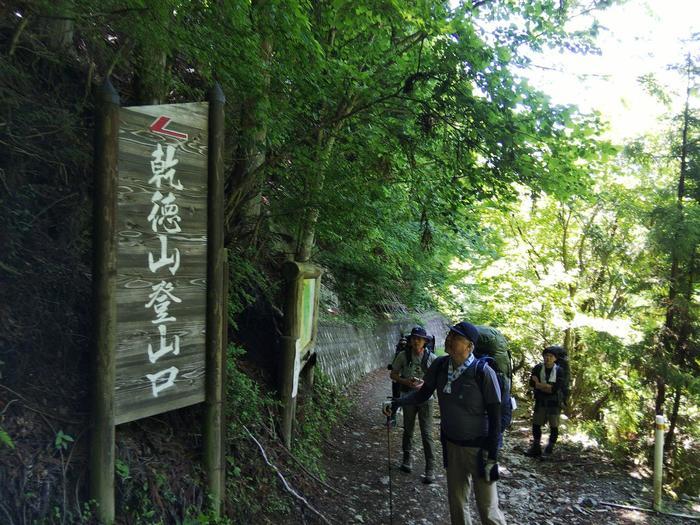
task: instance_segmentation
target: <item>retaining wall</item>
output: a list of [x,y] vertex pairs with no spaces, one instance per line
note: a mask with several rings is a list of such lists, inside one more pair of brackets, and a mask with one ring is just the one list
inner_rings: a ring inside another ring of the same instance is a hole
[[[333,383],[343,388],[356,381],[364,375],[379,368],[385,368],[393,360],[395,348],[401,333],[407,334],[416,323],[413,319],[381,322],[371,329],[358,328],[346,323],[327,321],[319,323],[315,348],[320,369],[329,376]],[[433,312],[428,312],[420,316],[421,323],[429,334],[436,336],[436,346],[443,346],[445,336],[450,322],[443,315]]]

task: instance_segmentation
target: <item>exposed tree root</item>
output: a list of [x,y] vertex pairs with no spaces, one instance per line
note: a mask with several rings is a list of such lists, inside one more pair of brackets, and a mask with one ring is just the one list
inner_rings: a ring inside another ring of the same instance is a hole
[[251,439],[258,447],[266,464],[274,470],[282,482],[286,490],[291,494],[307,508],[320,518],[323,522],[329,525],[332,525],[330,521],[321,513],[317,510],[302,496],[295,491],[293,487],[291,487],[278,468],[270,462],[265,451],[265,450],[261,444],[245,426],[242,426]]

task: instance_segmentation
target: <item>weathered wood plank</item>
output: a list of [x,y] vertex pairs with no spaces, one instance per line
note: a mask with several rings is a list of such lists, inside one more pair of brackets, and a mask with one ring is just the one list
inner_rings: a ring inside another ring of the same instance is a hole
[[146,120],[150,122],[155,118],[163,114],[163,108],[166,107],[168,111],[168,116],[172,117],[174,121],[178,122],[178,131],[181,127],[190,126],[198,130],[208,131],[208,119],[209,109],[207,103],[198,102],[194,103],[185,103],[165,106],[159,105],[151,105],[137,106],[128,108],[134,113],[147,117]]
[[[203,401],[205,390],[205,328],[208,205],[207,201],[208,103],[195,103],[161,106],[145,106],[122,109],[120,113],[119,152],[119,179],[117,201],[117,271],[116,280],[117,338],[115,353],[116,368],[114,394],[116,423],[122,423]],[[167,117],[157,132],[149,129],[160,117]],[[162,129],[177,136],[164,135]],[[161,335],[160,327],[165,327],[165,333]]]

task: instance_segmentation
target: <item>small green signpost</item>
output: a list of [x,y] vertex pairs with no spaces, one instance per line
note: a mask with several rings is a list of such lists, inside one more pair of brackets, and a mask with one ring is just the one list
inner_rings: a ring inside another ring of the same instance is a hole
[[282,407],[281,436],[286,446],[290,447],[300,375],[304,369],[311,377],[313,362],[313,350],[316,337],[318,318],[318,302],[321,274],[321,270],[310,264],[290,261],[284,264],[283,271],[287,284],[285,312],[285,332],[282,338],[283,345],[280,372],[280,387]]
[[300,335],[300,347],[308,352],[309,348],[309,344],[312,340],[314,334],[316,310],[317,306],[316,295],[316,289],[318,282],[318,278],[303,278],[303,286],[301,313],[302,312],[300,322],[301,326]]

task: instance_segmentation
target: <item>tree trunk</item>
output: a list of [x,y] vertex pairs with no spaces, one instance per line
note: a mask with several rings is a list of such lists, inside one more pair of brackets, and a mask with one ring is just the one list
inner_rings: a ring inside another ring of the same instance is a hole
[[[569,245],[569,226],[571,222],[572,212],[570,208],[566,210],[565,216],[563,204],[559,214],[559,220],[562,227],[561,252],[561,261],[565,272],[569,272],[574,266],[570,256]],[[575,298],[577,289],[574,284],[569,284],[567,287],[569,298],[568,304],[564,305],[564,316],[568,324],[571,323],[575,316]],[[571,357],[575,349],[576,339],[575,329],[569,325],[564,332],[564,340],[563,345],[566,350],[568,355]]]
[[235,163],[227,181],[227,196],[225,221],[226,227],[226,244],[230,243],[237,239],[247,246],[256,244],[262,210],[262,189],[264,181],[264,164],[266,160],[267,122],[267,107],[269,103],[269,92],[271,80],[270,68],[273,52],[272,41],[268,33],[271,25],[269,21],[270,14],[265,1],[255,0],[251,4],[251,15],[258,25],[256,29],[260,37],[260,54],[262,70],[262,83],[259,96],[249,97],[243,100],[241,107],[238,143]]
[[165,73],[167,58],[165,51],[151,48],[146,49],[142,47],[140,51],[142,56],[141,62],[134,77],[134,90],[136,99],[139,104],[150,105],[157,105],[164,103],[166,92],[165,77]]
[[310,260],[315,240],[315,227],[320,213],[318,208],[310,208],[304,215],[300,231],[295,259],[300,262],[307,262]]
[[55,52],[65,54],[74,52],[73,42],[75,22],[73,18],[74,12],[73,0],[61,0],[53,6],[55,18],[47,18],[45,23],[46,37],[45,41],[50,49]]
[[356,101],[352,99],[341,102],[335,113],[334,123],[328,131],[320,130],[316,136],[316,143],[317,153],[315,165],[315,174],[309,173],[308,178],[306,201],[306,205],[303,211],[304,216],[301,221],[298,238],[295,259],[300,262],[306,262],[310,259],[315,241],[315,229],[319,215],[319,209],[313,205],[314,199],[319,195],[323,188],[327,166],[335,143],[335,137],[337,132],[343,124],[344,120],[352,111]]
[[675,428],[676,428],[680,402],[682,395],[682,389],[679,385],[675,388],[673,408],[669,420],[669,429],[666,435],[665,444],[665,450],[667,451],[672,450],[674,442],[675,432]]
[[[659,350],[659,358],[664,361],[673,358],[680,358],[678,354],[683,343],[680,339],[678,331],[682,318],[688,318],[679,310],[678,297],[681,278],[682,280],[679,248],[681,240],[679,237],[680,227],[675,230],[671,253],[671,260],[669,280],[669,287],[665,319]],[[688,167],[688,132],[690,116],[689,109],[689,102],[691,94],[691,70],[690,57],[688,59],[686,99],[683,115],[682,138],[679,177],[677,187],[677,199],[678,219],[679,223],[684,223],[684,216],[683,199],[685,195],[685,180]],[[659,374],[657,378],[656,414],[663,414],[663,408],[666,392],[666,379]],[[683,309],[687,311],[687,304]]]
[[261,109],[267,106],[269,98],[269,88],[271,80],[268,67],[272,56],[272,42],[264,39],[261,43],[261,52],[265,70],[260,97],[251,97],[244,100],[241,109],[239,143],[235,163],[228,180],[228,195],[226,211],[227,244],[236,238],[246,245],[254,245],[262,210],[262,190],[264,179],[264,165],[266,158],[266,146],[267,132],[266,117],[258,119]]
[[323,188],[328,159],[333,148],[335,139],[333,134],[324,143],[325,133],[319,130],[316,137],[317,155],[315,164],[317,168],[314,174],[307,173],[311,180],[307,179],[306,190],[306,204],[302,211],[303,215],[301,221],[297,241],[295,260],[299,262],[306,262],[310,260],[315,240],[315,229],[320,211],[313,203],[314,199],[319,195]]
[[666,394],[666,383],[663,377],[659,375],[656,380],[657,386],[657,391],[655,403],[655,414],[659,415],[663,414],[665,398]]
[[74,20],[70,19],[59,19],[57,20],[52,20],[47,24],[48,34],[48,40],[49,47],[55,51],[62,52],[67,52],[72,51],[74,30]]

